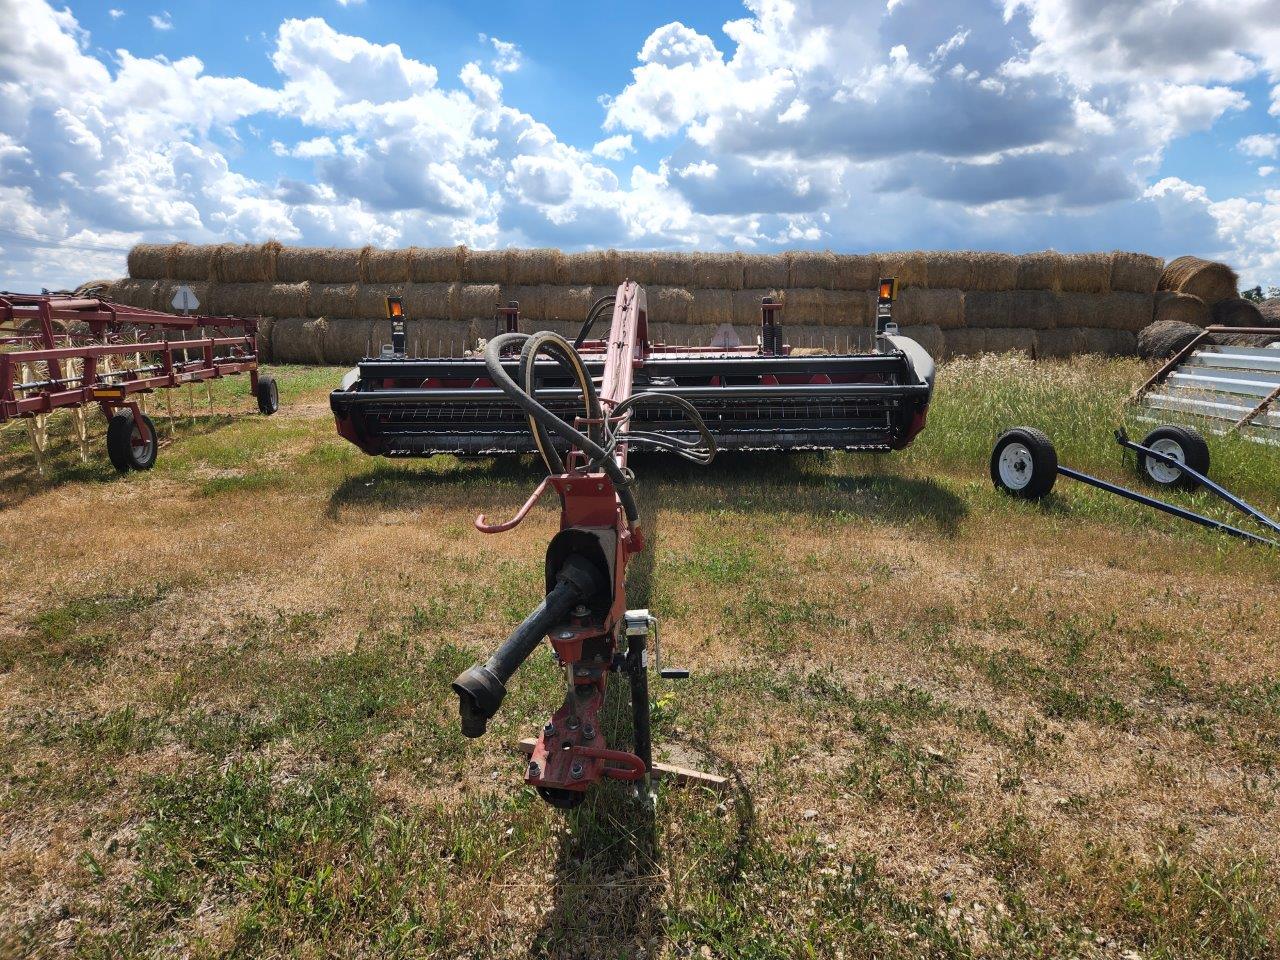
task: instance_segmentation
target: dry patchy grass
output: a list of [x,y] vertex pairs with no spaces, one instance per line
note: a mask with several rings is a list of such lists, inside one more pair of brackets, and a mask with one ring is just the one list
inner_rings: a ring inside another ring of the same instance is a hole
[[[556,521],[545,508],[507,536],[481,537],[469,525],[475,513],[513,511],[537,477],[531,462],[371,462],[334,437],[323,400],[334,370],[282,369],[284,412],[268,421],[243,412],[180,425],[153,473],[117,478],[102,458],[82,467],[63,436],[48,478],[35,478],[14,435],[0,435],[0,546],[7,561],[0,613],[0,953],[54,957],[274,955],[876,957],[1265,957],[1277,951],[1280,712],[1276,557],[1067,484],[1042,507],[1013,503],[991,492],[984,465],[994,432],[1015,420],[1048,426],[1071,464],[1124,478],[1107,433],[1139,368],[1119,361],[1052,365],[991,358],[948,366],[926,436],[903,457],[727,457],[707,470],[638,457],[639,496],[654,546],[637,568],[630,598],[661,616],[667,658],[693,668],[694,680],[654,687],[656,736],[669,755],[732,775],[730,798],[664,788],[654,809],[611,787],[569,816],[549,809],[519,785],[519,764],[503,745],[535,729],[558,700],[557,675],[540,655],[523,671],[485,740],[459,736],[448,682],[537,602],[542,549]],[[1214,442],[1219,471],[1272,511],[1280,470],[1267,450]],[[614,704],[611,741],[628,742],[626,710]]]

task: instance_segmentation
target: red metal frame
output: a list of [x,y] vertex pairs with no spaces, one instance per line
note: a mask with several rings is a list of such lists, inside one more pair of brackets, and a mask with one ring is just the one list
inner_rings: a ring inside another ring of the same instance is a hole
[[[550,641],[558,662],[565,672],[569,695],[547,724],[534,746],[525,781],[534,787],[581,793],[604,777],[625,780],[638,780],[648,772],[646,761],[635,754],[608,748],[597,718],[603,706],[608,675],[613,668],[627,608],[625,586],[626,567],[629,557],[645,548],[639,524],[629,524],[611,478],[604,471],[584,470],[585,455],[574,449],[566,460],[567,472],[548,476],[515,516],[505,523],[490,524],[478,516],[475,525],[481,532],[492,533],[510,529],[522,520],[549,485],[561,499],[560,535],[587,536],[611,550],[612,600],[603,617],[585,612],[551,634]],[[606,362],[599,397],[606,414],[631,395],[634,371],[647,351],[647,304],[644,290],[631,281],[619,287],[608,339],[584,343],[582,352],[605,352]],[[617,443],[613,456],[619,467],[626,468],[628,452],[626,441]],[[627,423],[617,424],[614,435],[626,435]]]
[[[102,299],[0,294],[0,326],[39,329],[2,339],[0,343],[23,347],[0,353],[0,421],[98,403],[109,417],[114,410],[124,407],[137,409],[132,395],[248,372],[251,388],[256,391],[258,376],[257,320],[231,317],[179,316],[120,305]],[[151,362],[137,369],[99,373],[99,361],[106,357],[151,354]],[[49,379],[33,384],[14,383],[19,364],[46,363]],[[234,335],[172,340],[169,333],[191,331],[201,327],[238,332]],[[97,342],[118,339],[126,325],[136,328],[135,337],[127,342]],[[81,360],[82,373],[64,375],[64,361]],[[175,352],[186,354],[199,351],[199,358],[174,361]],[[146,339],[146,333],[160,335],[161,340]],[[145,438],[145,422],[137,418]],[[67,329],[67,333],[58,333],[55,326]]]

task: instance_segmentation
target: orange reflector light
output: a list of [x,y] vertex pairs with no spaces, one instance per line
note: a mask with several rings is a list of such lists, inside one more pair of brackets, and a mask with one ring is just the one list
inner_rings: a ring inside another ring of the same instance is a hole
[[387,297],[386,300],[388,319],[401,319],[404,315],[402,298],[398,297]]
[[896,278],[884,278],[880,280],[879,289],[879,302],[886,303],[896,300],[898,283]]

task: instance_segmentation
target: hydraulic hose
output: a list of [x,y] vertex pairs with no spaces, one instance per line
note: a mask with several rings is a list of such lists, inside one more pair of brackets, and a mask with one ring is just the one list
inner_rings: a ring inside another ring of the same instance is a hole
[[597,300],[590,309],[586,319],[573,343],[574,349],[580,349],[588,336],[595,323],[603,314],[606,307],[613,306],[616,301],[616,295],[608,295]]
[[[484,353],[487,372],[494,384],[523,409],[536,424],[557,435],[598,462],[614,484],[628,522],[635,523],[639,516],[634,497],[628,487],[630,478],[611,456],[610,452],[589,436],[566,423],[540,403],[506,373],[501,362],[501,353],[506,347],[522,344],[531,339],[531,335],[516,333],[505,333],[488,341]],[[544,332],[534,335],[540,342],[555,343],[565,357],[573,357],[585,373],[581,359],[568,341],[554,333]],[[599,406],[590,377],[585,378],[585,392],[589,394],[588,409]],[[548,467],[559,459],[557,454]]]
[[553,626],[563,622],[571,610],[580,603],[588,602],[606,588],[604,575],[594,564],[579,555],[570,555],[558,573],[556,585],[544,599],[483,664],[478,664],[461,673],[451,685],[458,697],[462,733],[469,738],[481,737],[486,731],[487,723],[496,713],[506,693],[506,683],[536,648]]

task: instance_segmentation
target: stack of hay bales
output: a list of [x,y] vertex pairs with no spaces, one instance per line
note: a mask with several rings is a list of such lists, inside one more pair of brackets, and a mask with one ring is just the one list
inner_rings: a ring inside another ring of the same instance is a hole
[[1171,261],[1163,270],[1157,289],[1153,323],[1139,334],[1138,354],[1145,359],[1167,359],[1196,337],[1200,329],[1213,323],[1234,326],[1253,326],[1260,316],[1255,306],[1238,295],[1238,276],[1228,265],[1192,256],[1184,256]]
[[729,322],[744,341],[754,339],[763,296],[783,301],[786,338],[795,346],[868,345],[880,276],[897,276],[901,293],[894,315],[902,330],[939,356],[1017,349],[1035,356],[1065,356],[1085,352],[1133,354],[1136,333],[1153,321],[1164,263],[1137,253],[1061,254],[1051,251],[1020,256],[979,252],[906,252],[852,255],[818,251],[764,254],[602,250],[567,253],[552,249],[472,250],[464,246],[397,250],[289,248],[273,242],[259,245],[139,245],[129,255],[130,277],[115,284],[111,295],[122,302],[166,310],[178,285],[191,285],[206,313],[262,316],[271,320],[269,353],[278,361],[351,363],[390,340],[384,298],[404,297],[412,351],[456,355],[495,331],[498,305],[518,300],[525,329],[551,329],[574,335],[594,302],[629,277],[647,287],[651,337],[667,343],[708,344],[719,326]]

